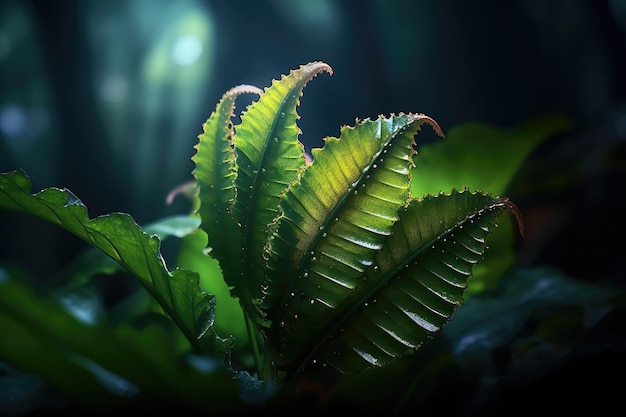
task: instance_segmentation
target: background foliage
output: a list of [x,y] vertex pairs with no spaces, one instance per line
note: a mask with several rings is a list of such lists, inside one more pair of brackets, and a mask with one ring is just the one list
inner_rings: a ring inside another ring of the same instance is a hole
[[[203,122],[224,90],[241,83],[265,86],[267,81],[297,64],[319,59],[331,64],[335,74],[306,91],[300,107],[302,139],[307,147],[320,146],[322,137],[337,134],[340,126],[361,118],[402,111],[421,111],[435,118],[447,134],[466,121],[506,128],[547,113],[562,112],[573,122],[571,128],[541,143],[505,192],[523,211],[526,228],[525,238],[518,243],[517,266],[551,268],[579,283],[625,288],[620,245],[610,242],[624,234],[620,202],[626,171],[626,8],[621,0],[527,1],[388,1],[274,0],[259,2],[227,1],[85,1],[5,0],[0,9],[0,172],[21,168],[29,173],[35,190],[50,186],[68,187],[89,207],[91,216],[117,211],[130,213],[141,225],[189,210],[189,201],[179,197],[169,206],[164,200],[171,189],[191,178],[193,148]],[[623,309],[616,308],[592,338],[598,353],[545,372],[545,378],[501,386],[489,399],[492,409],[510,402],[523,404],[527,398],[543,398],[549,386],[555,405],[563,398],[610,403],[609,375],[624,368],[624,358]],[[1,214],[0,263],[20,266],[42,284],[62,270],[86,244],[60,229],[18,214]],[[97,282],[110,304],[134,282],[121,277]],[[486,375],[479,383],[462,375],[452,381],[465,390],[486,386]],[[421,146],[438,140],[426,128],[417,139]],[[180,242],[168,239],[164,243],[164,255],[176,253]],[[489,363],[490,376],[502,374],[498,360]],[[532,312],[530,323],[540,322],[541,311]],[[472,357],[477,370],[485,359]],[[555,385],[570,395],[555,395]],[[195,260],[179,260],[182,266]],[[490,346],[499,343],[494,334]]]

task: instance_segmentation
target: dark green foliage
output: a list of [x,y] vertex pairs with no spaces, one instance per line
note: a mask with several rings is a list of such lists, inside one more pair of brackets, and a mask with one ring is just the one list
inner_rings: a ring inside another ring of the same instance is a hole
[[[0,340],[0,359],[9,366],[40,376],[74,406],[93,407],[112,402],[110,408],[148,404],[215,412],[297,405],[300,400],[327,408],[340,401],[357,402],[355,395],[382,383],[381,396],[361,399],[363,406],[408,409],[408,399],[425,391],[453,366],[452,357],[472,328],[500,329],[501,323],[464,325],[462,317],[446,332],[460,305],[498,287],[514,256],[513,245],[522,221],[516,206],[502,195],[524,160],[542,140],[568,125],[562,117],[547,117],[507,131],[470,124],[451,130],[450,139],[417,150],[416,137],[425,123],[444,136],[435,120],[421,113],[402,113],[355,121],[354,126],[342,126],[337,137],[327,137],[322,148],[310,150],[310,161],[299,139],[297,107],[304,88],[316,75],[333,72],[324,62],[312,62],[291,71],[264,89],[242,84],[226,92],[204,124],[195,149],[193,213],[140,227],[129,214],[115,213],[90,219],[85,206],[69,190],[52,188],[33,194],[28,176],[20,170],[0,174],[0,209],[31,215],[60,226],[95,248],[81,255],[44,293],[38,293],[16,267],[0,267],[0,326],[8,336]],[[91,281],[95,276],[121,272],[134,276],[142,287],[107,311]],[[165,262],[160,243],[172,235],[183,240],[178,258]],[[240,123],[233,125],[235,100],[245,92],[259,97],[242,112]],[[594,302],[612,308],[606,292],[573,304]],[[528,309],[512,309],[512,318],[527,320]],[[498,159],[485,155],[498,146]],[[167,263],[186,265],[187,269],[167,267]],[[480,167],[468,165],[482,158]]]

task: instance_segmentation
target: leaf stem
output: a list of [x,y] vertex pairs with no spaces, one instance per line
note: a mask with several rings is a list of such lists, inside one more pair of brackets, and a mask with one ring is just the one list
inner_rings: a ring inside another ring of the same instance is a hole
[[255,325],[249,316],[246,311],[245,317],[245,321],[248,334],[252,349],[252,353],[254,358],[257,374],[259,379],[263,379],[263,373],[264,363],[261,354],[259,343],[260,334],[257,330]]

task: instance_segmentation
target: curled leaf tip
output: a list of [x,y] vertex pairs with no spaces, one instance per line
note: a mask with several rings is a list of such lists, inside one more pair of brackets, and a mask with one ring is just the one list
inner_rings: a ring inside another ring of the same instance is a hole
[[445,135],[443,131],[436,121],[432,118],[422,113],[421,112],[418,116],[421,118],[432,127],[435,133],[442,138],[445,138]]
[[231,96],[236,96],[242,94],[258,94],[258,95],[262,94],[263,90],[255,86],[246,84],[242,84],[234,87],[227,91],[228,92],[224,95]]
[[177,195],[182,194],[192,199],[194,198],[194,190],[196,186],[196,181],[192,180],[184,183],[176,187],[167,194],[166,201],[167,205],[171,205]]
[[330,65],[322,61],[312,61],[305,65],[302,65],[301,68],[309,68],[318,73],[324,71],[328,72],[331,76],[333,73],[333,71]]
[[327,72],[329,75],[333,75],[333,70],[329,65],[322,61],[313,61],[299,67],[299,71],[302,71],[304,73],[304,77],[310,79],[323,72]]
[[524,237],[524,227],[523,220],[521,212],[517,206],[506,197],[498,197],[497,200],[502,204],[512,213],[515,218],[517,223],[520,236]]

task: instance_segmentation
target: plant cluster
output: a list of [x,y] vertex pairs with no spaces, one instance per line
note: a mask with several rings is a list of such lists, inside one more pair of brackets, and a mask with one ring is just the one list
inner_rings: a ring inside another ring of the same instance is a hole
[[[193,156],[193,212],[140,227],[129,214],[113,213],[91,219],[80,199],[67,189],[49,188],[32,195],[29,177],[21,170],[0,174],[0,208],[41,218],[69,231],[95,248],[77,259],[46,294],[36,291],[16,266],[0,268],[0,321],[5,335],[0,343],[0,359],[7,362],[7,376],[22,371],[40,376],[73,405],[100,407],[104,404],[151,403],[183,404],[199,410],[231,410],[260,403],[275,404],[295,392],[318,392],[317,401],[355,386],[355,378],[417,364],[423,344],[437,336],[469,295],[497,287],[500,278],[513,262],[513,247],[522,218],[514,204],[500,195],[525,158],[539,142],[564,126],[563,118],[546,118],[512,133],[471,124],[451,133],[444,141],[418,151],[415,137],[425,123],[443,138],[441,127],[430,117],[420,113],[402,113],[363,119],[340,129],[339,136],[326,138],[323,147],[307,153],[299,139],[297,108],[305,85],[320,73],[333,73],[328,64],[316,60],[293,70],[263,89],[243,84],[226,91],[205,123]],[[103,311],[90,284],[94,276],[124,270],[143,285],[111,311]],[[478,160],[498,145],[500,157],[484,163],[497,171],[466,172],[462,169],[463,153]],[[170,270],[161,252],[161,241],[175,236],[183,240],[176,268]],[[259,97],[242,112],[239,124],[234,125],[235,101],[244,93]],[[432,362],[407,383],[409,392],[422,386],[415,382],[427,376]],[[505,135],[522,136],[525,141],[501,141]],[[485,147],[471,149],[469,135]]]

